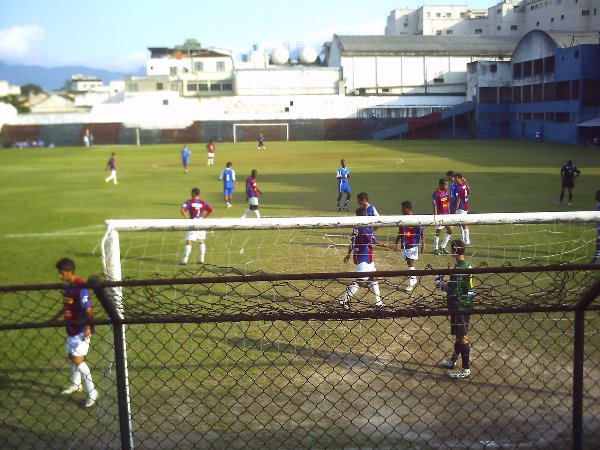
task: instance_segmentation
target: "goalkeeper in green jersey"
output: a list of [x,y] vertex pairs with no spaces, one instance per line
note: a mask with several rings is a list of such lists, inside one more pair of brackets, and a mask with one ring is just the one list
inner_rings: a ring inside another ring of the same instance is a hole
[[[450,317],[451,335],[455,336],[454,350],[452,356],[441,363],[442,368],[454,369],[460,354],[462,364],[462,368],[458,371],[449,373],[451,378],[464,378],[469,376],[471,372],[469,359],[470,353],[470,345],[467,337],[470,315],[462,313],[461,311],[471,309],[474,295],[473,282],[473,278],[471,274],[452,274],[448,282],[443,281],[443,276],[437,276],[435,280],[435,287],[446,292],[448,309],[452,311]],[[465,243],[461,240],[453,240],[451,243],[451,254],[455,260],[455,268],[470,268],[471,266],[469,261],[465,259]]]

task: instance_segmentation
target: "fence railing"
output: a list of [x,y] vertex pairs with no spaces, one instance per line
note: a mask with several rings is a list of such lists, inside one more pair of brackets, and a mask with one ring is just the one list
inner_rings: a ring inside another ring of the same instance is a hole
[[[344,311],[335,300],[351,279],[353,273],[233,277],[107,282],[92,277],[87,284],[95,291],[95,331],[86,360],[100,395],[94,408],[84,409],[85,391],[63,396],[59,391],[69,383],[69,362],[63,349],[65,336],[62,321],[47,321],[62,307],[62,285],[0,287],[0,448],[252,448],[256,449],[323,448],[597,448],[600,433],[600,271],[590,265],[526,268],[470,268],[476,277],[477,299],[470,313],[471,376],[453,380],[439,363],[452,353],[453,343],[444,294],[433,289],[433,271],[404,271],[380,273],[381,295],[388,307],[375,310],[370,290],[361,288],[354,297],[351,311]],[[408,275],[419,275],[419,285],[410,296],[401,290]],[[115,309],[114,298],[123,299],[124,314]]]

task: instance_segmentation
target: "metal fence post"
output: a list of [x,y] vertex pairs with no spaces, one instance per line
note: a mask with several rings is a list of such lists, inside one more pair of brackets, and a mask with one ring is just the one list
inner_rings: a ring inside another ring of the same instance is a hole
[[113,325],[113,335],[115,354],[116,377],[119,419],[120,439],[122,449],[129,450],[133,448],[130,415],[128,405],[127,379],[125,357],[123,326],[123,322],[116,308],[115,304],[106,293],[102,287],[100,278],[95,275],[88,277],[88,282],[94,291],[97,297],[107,313]]
[[584,361],[584,353],[585,313],[592,301],[600,295],[600,281],[597,281],[581,299],[575,310],[574,324],[573,355],[573,450],[581,450],[583,447],[583,383],[584,373],[583,369]]

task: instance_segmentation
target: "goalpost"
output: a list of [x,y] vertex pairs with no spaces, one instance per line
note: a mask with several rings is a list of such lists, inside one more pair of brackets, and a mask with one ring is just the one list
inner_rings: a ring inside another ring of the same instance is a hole
[[[254,135],[258,136],[259,132],[266,136],[265,137],[271,141],[289,141],[289,123],[237,123],[233,125],[233,142],[239,142],[243,140],[247,141],[256,140]],[[244,135],[244,128],[259,128],[253,133],[251,138],[247,139],[243,139]]]

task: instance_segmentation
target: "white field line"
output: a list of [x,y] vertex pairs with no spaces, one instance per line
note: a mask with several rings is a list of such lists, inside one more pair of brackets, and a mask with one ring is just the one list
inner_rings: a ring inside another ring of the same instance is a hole
[[100,234],[104,231],[105,227],[102,225],[94,225],[94,226],[72,229],[62,230],[50,232],[26,233],[14,233],[6,234],[0,237],[12,239],[26,238],[45,237],[56,237],[73,236],[92,235],[96,235]]

